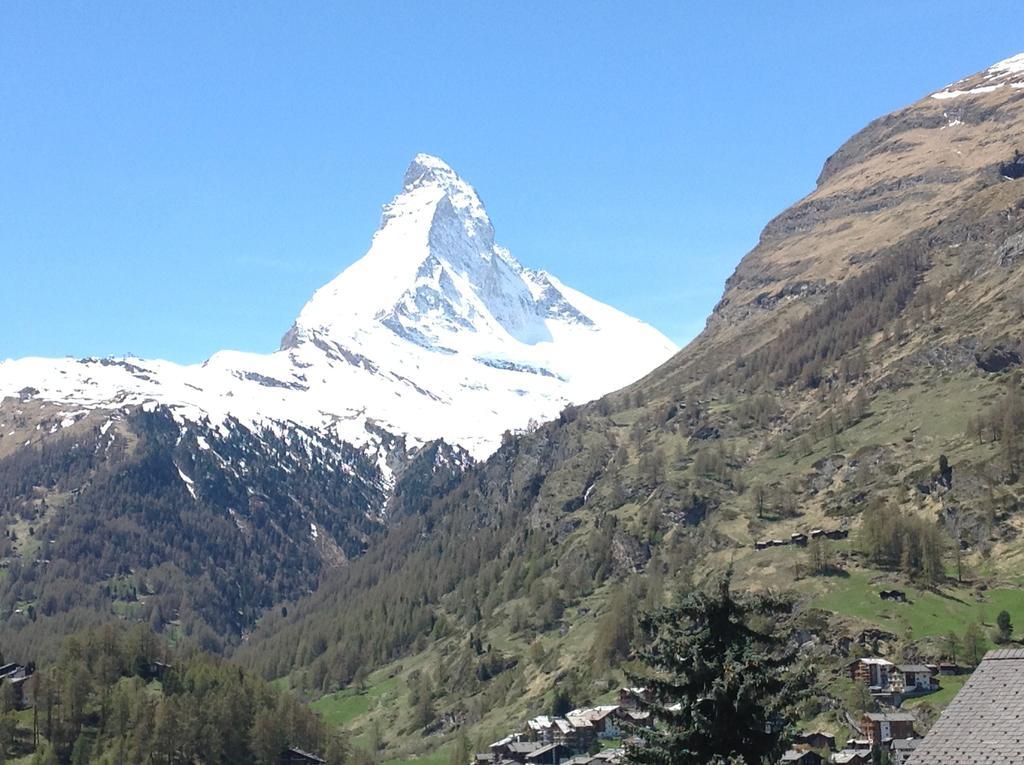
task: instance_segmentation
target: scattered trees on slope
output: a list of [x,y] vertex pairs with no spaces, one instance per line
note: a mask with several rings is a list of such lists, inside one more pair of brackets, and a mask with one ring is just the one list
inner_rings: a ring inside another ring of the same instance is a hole
[[938,525],[879,501],[864,511],[860,539],[861,547],[872,563],[880,567],[901,571],[909,576],[929,582],[938,582],[944,577],[943,557],[949,546],[949,540]]
[[819,305],[791,324],[776,338],[738,361],[735,368],[736,381],[758,387],[764,383],[779,386],[796,383],[809,388],[817,388],[827,376],[831,365],[841,366],[845,377],[854,378],[863,372],[863,357],[856,354],[850,355],[864,340],[898,318],[911,299],[928,264],[928,259],[913,246],[884,258],[876,265],[862,273],[845,281]]
[[1008,482],[1016,482],[1024,471],[1024,397],[1021,392],[1021,382],[1019,374],[1013,374],[1009,380],[1003,397],[986,412],[968,420],[968,434],[982,442],[989,441],[998,442]]

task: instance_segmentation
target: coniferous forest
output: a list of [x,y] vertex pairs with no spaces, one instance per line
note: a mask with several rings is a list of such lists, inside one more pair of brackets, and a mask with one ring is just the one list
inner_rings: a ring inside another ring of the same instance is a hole
[[32,763],[242,763],[277,764],[282,752],[290,747],[326,753],[327,762],[342,765],[349,752],[343,734],[329,730],[311,710],[292,695],[218,657],[203,653],[179,654],[168,648],[164,640],[144,625],[109,625],[68,636],[55,660],[38,666],[23,686],[21,699],[4,694],[0,722],[0,758],[6,759],[33,752]]

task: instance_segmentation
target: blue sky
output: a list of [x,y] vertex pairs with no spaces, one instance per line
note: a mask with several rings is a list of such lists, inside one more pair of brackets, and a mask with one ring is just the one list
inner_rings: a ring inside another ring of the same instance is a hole
[[569,284],[651,322],[679,342],[700,330],[726,279],[768,219],[811,190],[824,159],[866,122],[1024,48],[1016,3],[924,1],[736,3],[565,2],[231,3],[48,2],[0,3],[0,297],[4,306],[0,356],[125,354],[198,362],[219,348],[271,351],[311,292],[365,252],[384,203],[398,191],[406,164],[419,150],[440,155],[478,188],[501,241],[527,266],[547,268]]

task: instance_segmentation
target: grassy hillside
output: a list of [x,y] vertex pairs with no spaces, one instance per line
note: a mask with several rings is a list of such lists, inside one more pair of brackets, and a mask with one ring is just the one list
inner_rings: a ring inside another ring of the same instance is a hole
[[[670,362],[627,389],[575,409],[529,433],[510,435],[494,457],[470,472],[452,492],[419,505],[364,557],[325,579],[315,594],[263,619],[239,657],[269,677],[289,677],[378,759],[442,751],[461,735],[479,746],[547,707],[556,686],[581,704],[608,697],[629,660],[636,613],[691,586],[710,571],[732,566],[741,587],[791,592],[801,606],[791,626],[813,637],[808,649],[824,671],[821,704],[807,710],[809,723],[839,726],[838,712],[861,704],[839,670],[853,652],[879,650],[894,659],[941,659],[944,636],[977,623],[988,642],[1001,609],[1024,621],[1020,583],[1024,409],[1020,374],[1024,304],[1024,179],[1002,169],[1013,162],[1024,119],[1022,94],[1005,89],[972,97],[952,125],[937,101],[927,99],[869,125],[829,159],[816,190],[767,226],[757,247],[743,259],[702,335]],[[757,550],[754,543],[817,529],[846,531],[842,540]],[[921,703],[924,724],[953,691],[955,680]],[[879,589],[906,591],[908,603],[882,602]],[[881,640],[855,643],[867,626],[890,634]]]

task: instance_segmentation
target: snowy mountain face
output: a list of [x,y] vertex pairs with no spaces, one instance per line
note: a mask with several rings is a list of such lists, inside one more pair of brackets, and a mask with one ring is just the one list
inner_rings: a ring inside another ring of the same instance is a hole
[[223,350],[198,366],[128,358],[74,360],[30,358],[0,362],[0,395],[58,403],[71,423],[91,409],[117,409],[136,405],[167,406],[179,421],[222,423],[232,418],[256,426],[292,424],[321,431],[357,445],[380,446],[379,430],[406,437],[411,446],[440,438],[484,457],[498,445],[502,431],[554,416],[566,404],[586,401],[633,381],[675,353],[675,345],[651,327],[565,286],[550,274],[525,268],[495,242],[492,224],[476,192],[439,158],[421,154],[409,165],[401,192],[384,209],[381,224],[366,255],[314,294],[283,339],[279,351],[266,355]]
[[1024,87],[1024,52],[998,62],[982,72],[959,81],[931,95],[933,99],[943,100],[956,99],[966,95],[975,95],[993,92],[1005,87],[1016,90]]

